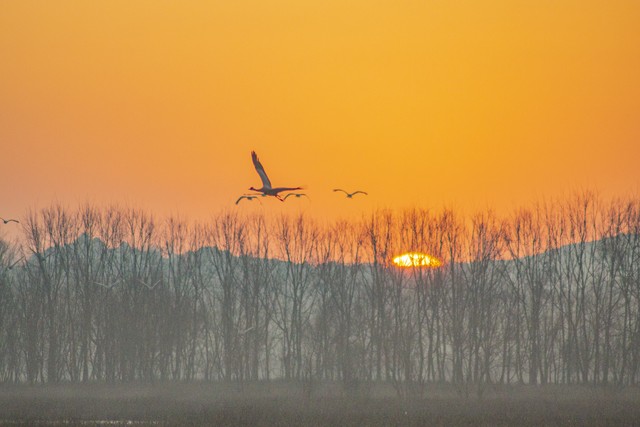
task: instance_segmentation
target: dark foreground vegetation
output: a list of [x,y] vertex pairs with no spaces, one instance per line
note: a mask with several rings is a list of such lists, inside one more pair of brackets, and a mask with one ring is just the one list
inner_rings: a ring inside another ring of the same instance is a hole
[[228,425],[253,426],[370,426],[415,425],[443,426],[474,425],[496,426],[505,425],[530,426],[554,425],[561,426],[621,426],[640,425],[640,390],[635,388],[619,389],[591,388],[579,386],[507,386],[493,387],[480,398],[463,398],[453,386],[431,385],[423,398],[414,397],[398,398],[393,387],[380,384],[368,387],[367,392],[356,395],[346,394],[339,384],[331,383],[318,384],[312,395],[305,393],[303,384],[272,382],[242,386],[207,383],[141,385],[82,385],[6,386],[0,388],[0,425],[80,426],[103,425],[223,426]]

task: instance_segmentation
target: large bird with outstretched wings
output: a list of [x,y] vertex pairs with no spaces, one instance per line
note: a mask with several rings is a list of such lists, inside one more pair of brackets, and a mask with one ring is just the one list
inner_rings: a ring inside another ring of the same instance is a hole
[[279,194],[280,192],[289,191],[293,191],[302,189],[302,187],[273,187],[269,178],[266,173],[264,168],[260,162],[256,153],[253,150],[251,153],[252,161],[257,172],[261,179],[263,186],[259,188],[250,187],[249,190],[258,192],[266,196],[273,196],[277,198],[281,201],[285,201]]

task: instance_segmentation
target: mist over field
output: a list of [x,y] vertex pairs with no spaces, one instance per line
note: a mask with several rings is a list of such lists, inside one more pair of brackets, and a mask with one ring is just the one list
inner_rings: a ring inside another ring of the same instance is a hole
[[525,426],[558,425],[604,426],[636,425],[640,416],[639,394],[637,389],[616,390],[578,386],[496,386],[481,399],[460,397],[452,386],[431,384],[428,397],[399,399],[391,386],[378,383],[372,386],[368,397],[345,394],[336,383],[321,383],[314,397],[304,397],[298,384],[273,381],[247,384],[241,389],[234,385],[217,382],[210,383],[104,384],[13,386],[0,388],[0,425],[81,426],[116,425],[206,426],[213,425],[267,426],[288,425],[319,426],[352,426],[427,425],[440,426],[463,425],[504,426],[510,425]]
[[[132,420],[181,425],[180,420],[191,420],[194,425],[360,424],[379,425],[429,422],[438,425],[463,424],[614,424],[638,422],[640,359],[640,199],[603,200],[587,192],[558,203],[523,208],[502,219],[488,210],[464,218],[452,210],[375,211],[359,220],[321,223],[303,215],[270,217],[231,210],[218,213],[205,223],[191,223],[175,218],[159,218],[139,209],[85,205],[71,209],[56,205],[28,214],[21,222],[20,238],[0,242],[0,422],[58,420]],[[422,251],[442,261],[436,267],[406,268],[393,265],[392,258],[407,251]]]

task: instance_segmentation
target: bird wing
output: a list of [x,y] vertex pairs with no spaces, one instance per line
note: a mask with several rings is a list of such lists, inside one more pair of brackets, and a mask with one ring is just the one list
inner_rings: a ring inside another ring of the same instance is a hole
[[361,194],[368,195],[368,193],[367,192],[358,190],[359,191],[355,191],[355,192],[351,194],[353,195],[361,193]]
[[344,193],[347,194],[348,194],[345,190],[341,189],[336,189],[332,190],[335,192],[339,191]]
[[264,169],[264,168],[260,162],[257,155],[253,150],[251,154],[254,166],[262,181],[264,187],[267,188],[272,188],[271,183]]
[[294,195],[294,193],[290,193],[288,194],[285,196],[284,196],[283,200],[285,200],[290,196]]
[[235,203],[236,205],[243,199],[248,197],[245,196],[240,196]]

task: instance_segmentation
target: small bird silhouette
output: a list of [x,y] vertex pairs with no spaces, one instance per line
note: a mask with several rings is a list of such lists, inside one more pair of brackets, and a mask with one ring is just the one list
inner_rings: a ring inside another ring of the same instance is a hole
[[289,193],[284,196],[283,200],[286,200],[288,197],[293,196],[297,198],[301,198],[303,196],[309,198],[306,193]]
[[285,200],[279,196],[279,193],[285,191],[290,191],[301,190],[303,187],[272,187],[271,183],[263,167],[258,158],[257,154],[253,150],[251,153],[252,161],[256,170],[260,177],[263,185],[261,188],[250,187],[249,190],[258,192],[264,195],[273,196],[281,201]]
[[0,221],[1,219],[4,223],[5,224],[9,224],[7,223],[11,222],[19,223],[19,221],[14,219],[5,219],[0,217]]
[[236,200],[235,204],[238,205],[241,200],[246,199],[250,201],[255,200],[253,199],[258,199],[259,202],[262,203],[258,198],[260,196],[258,195],[242,195]]
[[119,279],[109,284],[101,283],[103,282],[94,281],[94,283],[105,288],[109,289],[113,287],[121,281]]
[[138,280],[146,287],[151,290],[153,290],[161,281],[161,279],[158,280],[152,284],[150,284],[141,279]]
[[243,335],[252,330],[256,327],[255,326],[256,325],[251,326],[242,331],[239,331],[238,333],[239,335]]
[[353,198],[353,196],[357,194],[361,194],[368,195],[368,193],[360,190],[350,193],[342,189],[335,189],[332,191],[337,192],[341,192],[345,193],[347,198]]

